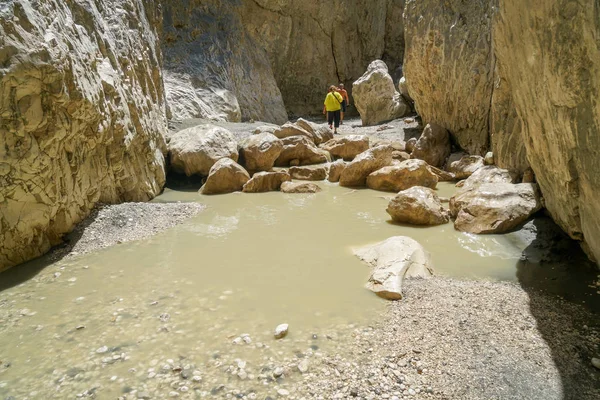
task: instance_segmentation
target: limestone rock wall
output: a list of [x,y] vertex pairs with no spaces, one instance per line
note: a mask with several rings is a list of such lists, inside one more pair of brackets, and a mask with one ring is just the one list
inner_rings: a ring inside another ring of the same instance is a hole
[[495,65],[491,34],[493,5],[494,0],[473,0],[469,1],[457,0],[444,1],[428,0],[407,0],[404,14],[405,42],[404,73],[406,77],[410,94],[415,101],[416,109],[426,123],[434,123],[448,129],[460,147],[472,154],[484,155],[489,145],[489,129]]
[[493,36],[500,74],[509,84],[516,109],[522,123],[522,142],[545,199],[546,206],[557,223],[574,238],[583,239],[589,254],[600,260],[600,159],[600,10],[600,0],[501,0],[495,20]]
[[198,118],[236,122],[253,119],[282,124],[287,120],[287,113],[265,49],[248,34],[241,19],[242,1],[198,0],[162,0],[163,15],[162,48],[164,55],[164,72],[168,106],[172,119],[179,120]]
[[402,16],[405,0],[356,0],[334,1],[278,0],[242,0],[241,18],[248,32],[265,50],[271,62],[275,79],[281,91],[288,113],[296,115],[320,114],[328,86],[332,84],[344,83],[349,90],[352,83],[365,72],[370,62],[377,59],[385,61],[393,76],[400,78],[404,46]]
[[123,0],[3,0],[0,4],[0,270],[40,255],[59,242],[61,236],[86,216],[96,202],[145,201],[159,193],[165,181],[164,165],[166,114],[160,65],[161,55],[154,26],[160,23],[160,16],[153,1]]

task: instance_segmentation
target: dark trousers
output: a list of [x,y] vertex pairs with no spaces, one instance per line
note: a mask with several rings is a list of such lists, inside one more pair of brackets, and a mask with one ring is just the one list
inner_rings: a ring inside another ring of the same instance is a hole
[[340,124],[340,119],[341,113],[340,115],[340,110],[336,110],[338,111],[329,111],[328,114],[328,124],[330,125],[334,124],[335,128],[338,128]]

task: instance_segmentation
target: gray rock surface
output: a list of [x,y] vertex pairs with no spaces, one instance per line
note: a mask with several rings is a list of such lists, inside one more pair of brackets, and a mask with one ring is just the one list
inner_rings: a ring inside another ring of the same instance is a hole
[[153,5],[145,2],[123,2],[115,0],[46,1],[6,0],[0,3],[0,179],[0,271],[40,255],[61,241],[61,237],[87,216],[98,202],[146,201],[160,193],[165,181],[165,152],[166,112],[161,70],[161,56],[156,29],[160,16]]
[[428,253],[418,242],[408,237],[396,236],[379,243],[353,250],[356,256],[372,268],[372,272],[366,287],[381,297],[390,300],[398,300],[402,298],[402,287],[404,278],[426,278],[433,274],[432,262]]
[[366,72],[357,80],[353,84],[352,88],[355,105],[361,117],[364,126],[374,125],[399,118],[406,115],[410,112],[410,107],[404,99],[396,89],[393,80],[389,74],[387,65],[382,60],[376,60],[369,64]]

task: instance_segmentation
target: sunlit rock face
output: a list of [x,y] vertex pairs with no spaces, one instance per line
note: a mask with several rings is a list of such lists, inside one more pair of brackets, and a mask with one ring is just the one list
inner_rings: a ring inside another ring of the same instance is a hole
[[154,2],[109,0],[45,1],[5,0],[0,3],[0,270],[43,254],[88,213],[97,202],[147,201],[160,192],[165,181],[164,163],[166,120],[164,92],[160,67],[161,57],[156,28],[161,22]]

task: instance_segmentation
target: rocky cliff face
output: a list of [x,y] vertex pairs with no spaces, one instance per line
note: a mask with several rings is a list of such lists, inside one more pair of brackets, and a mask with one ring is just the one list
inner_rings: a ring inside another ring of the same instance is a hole
[[183,119],[197,117],[235,121],[252,119],[280,123],[287,121],[287,112],[296,115],[319,114],[328,85],[344,82],[348,86],[362,75],[370,62],[376,59],[384,59],[393,74],[402,63],[404,41],[402,19],[404,0],[356,0],[340,2],[327,2],[292,0],[241,0],[226,2],[214,0],[164,0],[163,4],[164,14],[164,30],[162,42],[165,61],[165,82],[169,107],[174,119]]
[[154,28],[160,21],[153,2],[109,0],[48,0],[44,1],[4,0],[0,5],[0,270],[40,255],[46,251],[87,214],[97,202],[145,201],[159,193],[164,183],[164,140],[162,135],[166,129],[166,114],[160,64],[161,57]]
[[[588,252],[600,261],[600,203],[597,198],[600,193],[600,102],[598,98],[600,91],[600,0],[573,1],[569,0],[502,0],[495,18],[493,36],[500,74],[509,85],[517,113],[522,122],[521,141],[545,198],[546,206],[557,223],[573,237],[585,241]],[[512,158],[510,153],[502,155],[503,162],[510,162]]]
[[596,198],[600,190],[600,103],[596,100],[600,89],[600,1],[545,0],[449,1],[444,2],[407,0],[404,17],[406,41],[405,71],[410,91],[419,112],[426,122],[434,122],[448,129],[462,148],[479,155],[491,145],[498,166],[522,172],[531,164],[542,190],[547,208],[555,219],[573,238],[584,241],[584,247],[592,257],[600,260],[600,204]]

